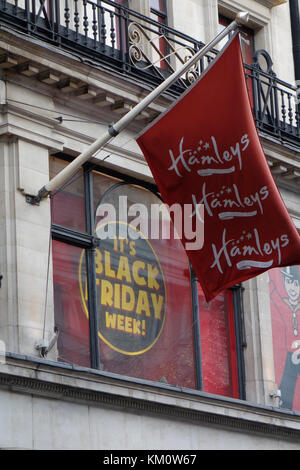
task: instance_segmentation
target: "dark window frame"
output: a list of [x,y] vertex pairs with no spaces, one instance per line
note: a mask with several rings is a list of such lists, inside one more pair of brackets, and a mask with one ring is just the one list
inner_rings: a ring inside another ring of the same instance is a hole
[[163,6],[163,8],[158,10],[158,9],[151,7],[151,0],[150,1],[150,12],[154,14],[159,18],[162,20],[161,23],[167,25],[167,17],[168,19],[167,9],[166,0],[160,0]]
[[[151,0],[150,1],[150,16],[152,14],[156,16],[155,21],[156,21],[160,24],[160,28],[159,28],[162,34],[167,37],[167,33],[165,29],[164,30],[164,26],[168,26],[168,16],[166,0],[159,0],[159,2],[163,5],[161,9],[158,10],[158,9],[151,7]],[[169,54],[170,51],[168,45],[163,38],[159,40],[159,49],[162,55],[165,57]],[[160,64],[160,68],[163,70],[166,69],[166,64],[164,60],[161,60]]]
[[[95,255],[95,251],[98,245],[98,241],[94,234],[93,195],[93,178],[92,171],[95,170],[103,174],[117,178],[126,184],[133,184],[150,191],[161,199],[161,197],[155,184],[149,183],[111,169],[109,169],[93,163],[87,163],[83,166],[84,184],[84,190],[86,217],[86,233],[81,232],[67,227],[52,223],[51,229],[52,239],[77,246],[86,249],[86,257],[88,276],[88,287],[89,311],[93,313],[89,315],[91,369],[102,370],[98,334],[97,319],[96,278]],[[232,301],[234,309],[236,359],[237,363],[237,376],[239,395],[239,399],[246,400],[245,385],[245,366],[243,354],[243,350],[246,346],[244,327],[244,315],[242,298],[243,294],[243,287],[239,284],[230,289],[232,292]],[[202,367],[200,322],[198,297],[197,279],[191,265],[190,267],[192,308],[194,329],[193,333],[194,339],[194,354],[195,364],[196,390],[203,391],[203,378]],[[52,156],[68,162],[72,161],[72,158],[65,154],[59,153]],[[150,383],[147,380],[139,379],[140,382]]]
[[[255,31],[252,29],[246,26],[241,26],[241,30],[243,33],[243,31],[251,36],[251,45],[252,63],[247,65],[252,65],[255,52]],[[225,27],[229,25],[229,24],[233,21],[222,14],[220,14],[218,15],[219,21],[219,25],[221,25]],[[223,20],[223,24],[222,22]]]

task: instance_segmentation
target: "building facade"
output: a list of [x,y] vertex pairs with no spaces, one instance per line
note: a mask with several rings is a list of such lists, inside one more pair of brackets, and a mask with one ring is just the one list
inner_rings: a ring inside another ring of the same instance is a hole
[[[46,198],[38,202],[35,197],[41,188],[87,148],[113,123],[125,114],[162,81],[226,27],[240,11],[248,10],[250,21],[239,29],[246,77],[253,114],[268,164],[295,226],[300,230],[300,87],[299,62],[300,5],[298,0],[223,1],[211,0],[64,0],[0,1],[0,99],[1,109],[0,174],[0,353],[0,449],[250,449],[300,449],[300,266],[274,269],[223,292],[208,304],[185,253],[171,226],[169,237],[134,237],[138,231],[130,224],[144,205],[143,228],[154,223],[153,207],[161,208],[160,194],[136,141],[137,135],[175,101],[215,58],[226,39],[142,112],[132,123]],[[105,229],[123,228],[122,210],[125,203],[132,238],[120,237],[100,241],[104,206],[116,210]],[[167,214],[160,212],[162,226],[168,226]]]

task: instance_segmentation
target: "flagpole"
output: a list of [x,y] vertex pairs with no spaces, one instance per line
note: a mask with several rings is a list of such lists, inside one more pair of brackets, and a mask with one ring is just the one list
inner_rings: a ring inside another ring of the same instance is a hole
[[139,103],[116,123],[109,125],[107,130],[92,144],[82,153],[77,157],[66,167],[45,185],[41,188],[36,196],[27,196],[27,201],[33,204],[38,204],[41,200],[49,195],[53,191],[59,187],[81,167],[86,162],[98,151],[102,148],[130,124],[129,123],[133,120],[161,94],[175,82],[208,52],[230,33],[237,30],[241,24],[247,23],[249,16],[249,12],[241,12],[236,15],[235,20],[212,40],[192,57],[179,69],[172,74],[150,93]]

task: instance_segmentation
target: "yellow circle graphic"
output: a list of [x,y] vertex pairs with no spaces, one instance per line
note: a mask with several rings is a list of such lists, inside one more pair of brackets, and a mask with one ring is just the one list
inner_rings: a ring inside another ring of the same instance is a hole
[[[124,222],[112,221],[101,226],[110,232],[110,236],[105,239],[101,239],[95,255],[96,279],[96,290],[98,310],[98,333],[101,340],[111,348],[119,353],[132,356],[142,354],[151,349],[157,341],[164,327],[166,311],[166,287],[163,272],[156,254],[152,246],[142,233],[133,226]],[[82,251],[79,266],[79,285],[82,303],[85,313],[89,316],[88,308],[87,279],[85,265],[85,250]],[[124,225],[126,229],[127,237],[124,235]],[[122,231],[122,237],[118,236]]]

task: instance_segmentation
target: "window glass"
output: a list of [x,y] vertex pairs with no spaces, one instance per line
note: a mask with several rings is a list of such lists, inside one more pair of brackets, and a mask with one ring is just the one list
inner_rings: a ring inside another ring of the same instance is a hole
[[[96,274],[100,352],[100,359],[104,369],[112,372],[155,381],[163,380],[173,385],[178,385],[191,388],[195,388],[195,373],[191,293],[189,263],[180,241],[174,238],[174,232],[171,225],[170,236],[166,239],[156,239],[151,236],[152,223],[151,212],[153,205],[160,206],[161,202],[152,192],[134,185],[126,184],[112,187],[98,201],[111,204],[116,213],[111,215],[106,226],[96,206],[95,211],[96,216],[95,225],[97,235],[102,226],[116,228],[116,238],[101,240],[96,255]],[[122,206],[125,202],[129,212],[136,210],[135,215],[130,215],[127,222],[118,223],[124,214]],[[94,187],[101,187],[103,179],[104,185],[108,182],[103,175],[94,173]],[[168,217],[164,216],[160,221],[167,228]],[[118,232],[120,227],[128,229],[128,234]],[[132,240],[130,236],[140,235],[138,239]],[[135,224],[138,216],[141,223]]]
[[99,172],[93,171],[93,180],[94,212],[95,212],[98,206],[102,202],[110,202],[109,197],[110,191],[107,190],[117,185],[123,184],[122,180],[118,179],[118,178],[107,175],[101,174],[101,177],[99,177]]
[[281,407],[300,412],[300,266],[294,266],[285,268],[277,268],[269,271],[269,286],[272,328],[275,374],[277,385],[281,392]]
[[[116,36],[116,43],[114,47],[125,52],[127,47],[126,32],[126,21],[123,17],[122,11],[116,7],[114,10],[114,25]],[[128,0],[115,0],[115,4],[116,3],[122,6],[128,7]],[[109,24],[110,23],[107,23],[107,28]]]
[[[245,63],[251,65],[253,61],[254,39],[254,31],[244,26],[240,27],[241,50],[242,48],[243,59]],[[220,15],[219,18],[219,27],[218,29],[220,33],[222,31],[233,21],[229,19]],[[225,45],[228,39],[225,39],[219,43],[222,47]]]
[[[244,26],[239,27],[241,49],[243,58],[244,64],[248,65],[252,65],[253,61],[254,43],[254,31]],[[251,76],[251,72],[249,68],[245,67],[245,73],[250,102],[253,108],[253,86]],[[219,16],[219,24],[218,31],[219,33],[225,29],[225,28],[233,21],[229,19],[220,15]],[[225,46],[230,36],[228,38],[224,38],[219,44],[220,49]]]
[[[61,187],[52,193],[51,198],[52,222],[53,223],[67,227],[71,229],[76,229],[85,233],[86,228],[85,209],[84,184],[82,169],[79,169],[75,175]],[[50,179],[63,170],[68,163],[59,158],[51,157],[50,160]]]
[[[195,354],[195,341],[198,325],[195,330],[190,267],[186,253],[171,223],[169,214],[157,195],[143,187],[97,171],[92,171],[93,206],[91,210],[92,232],[82,237],[80,218],[85,218],[83,198],[77,194],[83,191],[83,185],[77,188],[76,174],[70,183],[54,197],[53,221],[60,224],[59,232],[53,225],[53,269],[55,316],[55,323],[59,330],[58,349],[58,360],[89,367],[99,362],[94,347],[98,340],[101,369],[111,373],[193,389],[198,386],[199,372],[203,372],[203,390],[209,393],[233,397],[239,397],[234,320],[231,290],[220,294],[207,305],[199,284],[198,289],[201,357]],[[52,167],[57,171],[65,165],[53,160]],[[93,354],[90,350],[90,338],[93,339]],[[76,202],[82,199],[82,204]]]
[[199,300],[200,328],[201,340],[202,367],[203,377],[203,387],[204,391],[214,394],[238,398],[239,394],[238,387],[234,323],[233,315],[232,296],[232,291],[225,291],[221,293],[214,299],[210,302],[206,303],[201,287],[198,284]]
[[156,10],[160,12],[165,12],[165,0],[150,0],[150,6],[151,8]]
[[[70,16],[68,19],[68,28],[75,33],[76,40],[79,40],[78,33],[85,38],[85,44],[96,48],[100,47],[108,53],[113,54],[116,50],[125,49],[125,45],[124,41],[126,36],[124,28],[126,23],[124,21],[121,7],[128,7],[128,0],[112,0],[112,2],[107,2],[100,0],[90,0],[85,2],[76,0],[78,1],[69,2],[68,9]],[[65,13],[63,9],[63,14]]]
[[77,247],[54,240],[52,245],[53,255],[53,268],[55,323],[59,330],[58,343],[58,360],[62,362],[68,362],[83,366],[90,367],[91,362],[90,359],[89,323],[88,317],[82,307],[82,299],[87,299],[87,284],[81,285],[82,291],[80,291],[79,274],[80,269],[82,273],[86,272],[85,252]]
[[[165,34],[161,29],[161,27],[155,28],[157,27],[153,26],[152,27],[151,39],[154,45],[154,49],[152,50],[153,58],[153,64],[160,67],[162,69],[166,69],[167,65],[165,59],[164,59],[167,55],[169,50],[168,45],[164,36]],[[161,24],[162,26],[167,24],[167,15],[164,0],[150,0],[150,17],[155,21]],[[158,60],[161,58],[163,60]]]

